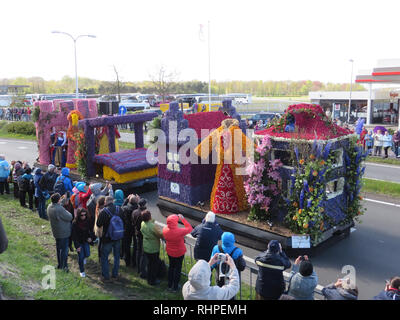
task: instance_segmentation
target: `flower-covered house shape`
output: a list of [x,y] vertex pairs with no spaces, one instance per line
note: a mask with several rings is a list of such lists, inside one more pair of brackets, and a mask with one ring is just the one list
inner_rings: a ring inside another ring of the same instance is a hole
[[[357,135],[347,129],[342,128],[331,122],[319,105],[303,104],[289,106],[282,117],[274,122],[266,129],[255,133],[255,138],[261,141],[267,134],[270,138],[271,149],[269,153],[270,161],[279,159],[283,164],[279,169],[281,180],[281,195],[285,205],[275,209],[275,218],[288,226],[294,234],[309,234],[312,238],[320,240],[327,236],[327,231],[333,232],[338,227],[348,227],[354,223],[353,219],[362,213],[359,194],[361,187],[361,178],[365,170],[362,166],[362,161],[365,157],[364,151],[356,144]],[[288,126],[289,118],[292,125]]]
[[[211,132],[221,126],[221,122],[228,118],[232,118],[238,120],[240,128],[244,131],[245,125],[236,110],[232,105],[230,99],[223,102],[223,107],[220,111],[201,112],[190,114],[185,114],[181,111],[177,102],[171,102],[169,108],[161,122],[161,128],[164,133],[166,138],[165,143],[166,148],[165,161],[159,161],[158,168],[158,193],[160,197],[163,197],[188,205],[196,206],[202,203],[209,201],[215,179],[216,165],[212,158],[202,159],[193,152],[196,147],[207,134],[206,132]],[[194,162],[182,161],[181,156],[184,154],[188,158],[192,156],[196,159]],[[196,139],[190,139],[189,135],[193,135]],[[184,136],[180,135],[181,132],[187,132]]]

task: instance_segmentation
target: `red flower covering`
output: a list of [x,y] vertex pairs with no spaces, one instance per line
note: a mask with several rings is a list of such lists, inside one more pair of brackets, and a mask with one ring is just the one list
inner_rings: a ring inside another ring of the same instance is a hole
[[[256,134],[263,135],[267,134],[274,137],[292,138],[301,139],[314,140],[316,136],[317,139],[324,140],[332,139],[354,133],[351,130],[340,127],[327,118],[321,106],[313,104],[298,104],[289,106],[282,118],[283,123],[279,126],[276,124],[264,130],[257,131]],[[285,132],[284,129],[286,125],[286,114],[292,114],[295,118],[295,132]]]
[[188,120],[188,127],[195,130],[198,138],[202,138],[201,135],[201,129],[208,129],[211,131],[221,126],[221,122],[226,119],[231,117],[225,115],[220,111],[213,111],[209,112],[200,112],[192,114],[184,114],[184,118]]

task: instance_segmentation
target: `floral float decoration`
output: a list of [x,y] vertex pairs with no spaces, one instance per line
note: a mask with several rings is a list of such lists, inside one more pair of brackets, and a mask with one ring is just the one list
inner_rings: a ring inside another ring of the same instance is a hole
[[281,197],[277,197],[281,194],[281,187],[282,179],[279,173],[279,169],[282,165],[282,163],[279,159],[273,160],[269,160],[269,152],[272,146],[270,137],[266,134],[263,139],[258,144],[254,153],[254,161],[249,161],[249,164],[246,169],[246,173],[248,174],[248,179],[245,180],[244,186],[248,202],[251,207],[248,220],[267,221],[272,219],[272,210],[269,208],[273,206],[274,199],[278,199]]
[[[255,186],[255,181],[261,181],[270,168],[264,164],[280,160],[284,164],[277,167],[281,178],[282,192],[274,197],[281,197],[285,203],[283,217],[280,223],[295,234],[310,235],[313,244],[320,243],[324,233],[332,228],[341,226],[348,229],[355,223],[364,212],[360,195],[363,174],[365,169],[362,164],[365,156],[361,148],[357,143],[358,136],[351,130],[339,127],[328,118],[319,105],[309,104],[290,105],[281,118],[271,122],[266,129],[255,133],[255,137],[264,141],[264,151],[260,150],[263,144],[258,145],[255,161],[248,169],[249,181],[245,186],[253,217],[263,209],[267,208],[268,196],[263,192],[266,186]],[[268,155],[266,159],[261,161],[260,152]],[[269,216],[273,215],[274,210],[269,205]]]

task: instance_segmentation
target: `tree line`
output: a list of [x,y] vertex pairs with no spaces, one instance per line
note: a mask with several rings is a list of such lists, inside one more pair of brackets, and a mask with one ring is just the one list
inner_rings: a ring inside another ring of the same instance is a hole
[[[319,81],[304,80],[300,81],[241,81],[237,80],[227,81],[217,81],[213,80],[211,83],[211,90],[213,94],[239,93],[249,93],[255,96],[302,96],[307,95],[311,91],[350,91],[350,83],[323,83]],[[79,77],[79,89],[81,93],[106,95],[110,94],[127,93],[137,93],[148,94],[157,93],[160,89],[156,81],[152,80],[135,82],[107,81]],[[25,88],[23,93],[71,93],[75,92],[75,79],[65,75],[61,80],[45,80],[39,77],[4,79],[0,79],[0,85],[28,85],[30,88]],[[182,94],[199,93],[208,93],[208,82],[194,80],[190,81],[170,81],[167,87],[170,93]],[[361,85],[352,83],[352,91],[361,91],[366,89]]]

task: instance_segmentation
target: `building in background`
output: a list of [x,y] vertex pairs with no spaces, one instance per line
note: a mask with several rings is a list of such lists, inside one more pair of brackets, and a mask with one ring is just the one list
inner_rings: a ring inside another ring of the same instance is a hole
[[[355,82],[366,85],[369,90],[363,91],[322,92],[309,92],[310,101],[321,105],[325,111],[330,110],[332,118],[340,120],[344,122],[348,120],[349,101],[351,101],[350,116],[350,123],[354,123],[359,118],[364,118],[367,125],[373,124],[400,125],[399,109],[400,99],[399,92],[400,94],[400,60],[379,60],[376,67],[371,71],[364,71],[357,75]],[[382,85],[391,86],[384,88],[382,87],[373,89],[373,85]]]

